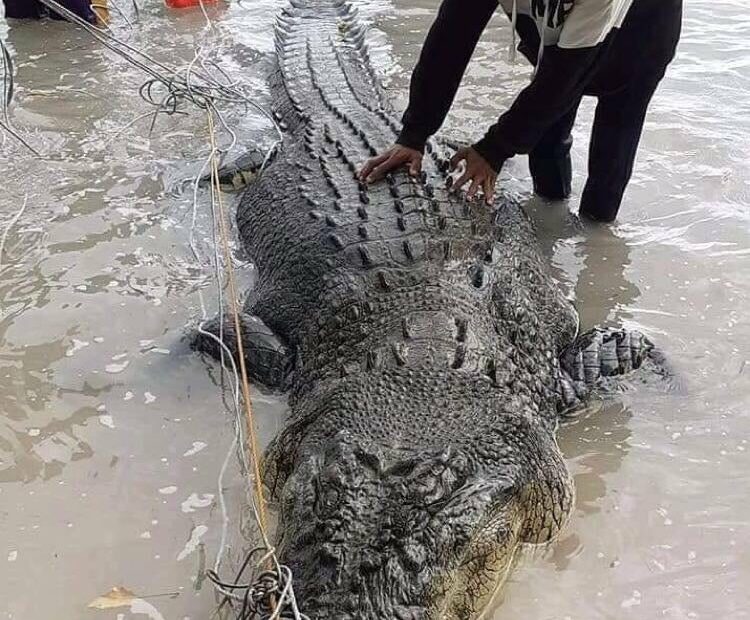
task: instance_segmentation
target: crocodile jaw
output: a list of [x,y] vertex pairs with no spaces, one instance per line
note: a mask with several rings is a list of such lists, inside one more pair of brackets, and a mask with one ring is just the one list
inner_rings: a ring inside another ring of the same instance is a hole
[[494,471],[491,479],[483,475],[464,455],[452,448],[427,454],[363,443],[347,435],[303,460],[284,485],[279,545],[282,561],[292,569],[300,607],[311,620],[383,620],[464,620],[481,617],[509,574],[519,545],[535,535],[528,530],[531,503],[539,502],[514,466]]

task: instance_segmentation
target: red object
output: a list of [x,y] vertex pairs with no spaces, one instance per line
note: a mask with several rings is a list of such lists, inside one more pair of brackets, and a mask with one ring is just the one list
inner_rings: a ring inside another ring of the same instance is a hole
[[[171,8],[182,8],[195,7],[200,6],[200,0],[166,0],[166,4]],[[203,4],[214,4],[219,0],[203,0]]]

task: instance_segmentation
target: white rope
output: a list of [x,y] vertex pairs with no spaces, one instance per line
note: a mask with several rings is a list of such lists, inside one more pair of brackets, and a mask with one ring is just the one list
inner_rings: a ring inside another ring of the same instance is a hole
[[23,202],[19,211],[13,216],[4,230],[1,238],[0,239],[0,267],[2,266],[2,262],[6,241],[10,231],[12,229],[22,216],[27,206],[28,200],[28,194],[26,194]]
[[511,36],[511,41],[508,52],[508,60],[512,63],[516,61],[517,47],[517,30],[516,32],[518,16],[518,0],[513,0],[511,19],[511,25],[512,29]]
[[[219,104],[240,104],[254,108],[271,122],[276,131],[278,139],[264,160],[262,170],[281,141],[281,130],[272,115],[250,98],[237,82],[232,82],[218,64],[210,60],[211,52],[206,45],[199,45],[190,63],[182,69],[169,66],[116,37],[107,29],[90,24],[54,0],[38,0],[84,29],[103,45],[148,75],[150,79],[141,88],[141,96],[156,109],[147,115],[141,115],[117,132],[117,136],[143,118],[152,116],[152,129],[158,115],[180,113],[178,107],[187,101],[208,113],[212,149],[193,181],[193,204],[189,245],[197,263],[203,267],[203,261],[195,237],[199,197],[198,186],[207,168],[211,167],[211,212],[214,253],[212,263],[219,299],[219,315],[222,321],[218,337],[204,328],[208,317],[203,297],[200,291],[201,319],[198,332],[219,346],[222,377],[226,374],[230,377],[231,401],[235,416],[235,434],[219,473],[217,483],[222,520],[222,530],[213,573],[209,570],[208,575],[218,591],[228,600],[242,603],[241,618],[259,617],[263,620],[272,620],[291,614],[297,620],[306,620],[299,610],[293,590],[291,570],[280,564],[266,533],[262,511],[248,485],[248,502],[260,531],[264,553],[253,569],[258,581],[245,584],[225,584],[217,578],[226,552],[230,521],[224,489],[224,480],[233,451],[246,444],[240,401],[241,378],[233,356],[223,337],[224,297],[221,260],[218,247],[218,236],[220,232],[224,243],[227,275],[230,286],[232,264],[228,249],[218,178],[218,163],[220,156],[236,144],[237,136],[218,108]],[[218,148],[214,133],[213,118],[230,138],[228,147]],[[210,19],[202,0],[198,0],[206,22],[207,35],[218,31]],[[240,460],[244,476],[250,474],[251,470],[245,450],[240,450]],[[253,557],[251,553],[243,565],[243,572]],[[217,71],[221,77],[215,78],[209,66]],[[156,87],[163,89],[163,95],[158,98]],[[260,484],[255,463],[255,483]],[[252,432],[252,421],[248,419],[248,431]],[[235,589],[244,590],[244,595],[236,594]],[[233,293],[231,299],[233,306],[236,301]],[[250,398],[244,397],[248,407]]]
[[[243,597],[232,591],[239,584],[232,584],[232,589],[224,586],[218,577],[226,550],[230,523],[224,488],[224,480],[232,453],[245,444],[240,398],[240,376],[233,356],[223,339],[224,295],[218,237],[220,233],[226,252],[225,260],[233,307],[236,302],[231,280],[231,257],[228,253],[224,215],[221,202],[218,174],[218,160],[223,150],[218,148],[214,135],[213,114],[231,138],[229,149],[235,145],[237,137],[213,102],[208,102],[207,109],[211,142],[211,151],[193,180],[193,204],[189,244],[196,261],[202,263],[195,237],[198,205],[198,188],[207,168],[211,167],[211,217],[212,223],[214,276],[219,298],[219,310],[220,324],[218,337],[205,329],[205,323],[208,318],[202,294],[199,295],[202,317],[198,332],[214,341],[219,346],[222,375],[227,372],[231,378],[232,407],[235,417],[235,435],[223,462],[217,481],[217,486],[222,519],[221,535],[213,571],[209,576],[216,589],[229,600],[243,603],[241,614],[244,619],[249,596],[254,600],[255,608],[250,610],[253,615],[260,615],[260,605],[265,598],[271,597],[269,620],[280,618],[282,613],[291,612],[295,620],[306,620],[299,610],[293,588],[292,574],[289,568],[279,564],[275,550],[268,539],[263,516],[256,501],[262,501],[262,494],[257,498],[247,489],[248,500],[260,532],[265,552],[253,568],[256,573],[270,561],[272,566],[272,572],[265,571],[258,575],[259,582],[239,585],[245,592]],[[205,72],[208,54],[202,44],[197,49],[185,72],[185,86],[189,96],[194,97],[193,86],[194,67],[198,64]],[[251,472],[245,450],[240,450],[241,465],[245,476]],[[201,1],[199,0],[210,33],[216,31]],[[252,432],[252,417],[246,421]],[[257,462],[254,468],[254,475],[258,475]],[[225,363],[228,357],[232,372]],[[229,80],[228,76],[217,66],[220,72]],[[258,589],[261,582],[267,589]],[[241,334],[237,333],[236,337],[240,340]],[[254,448],[253,455],[258,458]]]

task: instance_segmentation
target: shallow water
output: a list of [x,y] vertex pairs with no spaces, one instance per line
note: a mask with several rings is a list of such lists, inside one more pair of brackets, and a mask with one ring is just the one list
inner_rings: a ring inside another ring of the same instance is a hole
[[[50,157],[39,162],[8,142],[4,145],[0,229],[5,230],[28,196],[25,210],[8,234],[0,272],[0,617],[19,619],[131,616],[126,608],[97,612],[84,608],[95,597],[120,584],[144,596],[164,618],[207,617],[216,601],[200,573],[213,563],[221,528],[216,480],[234,431],[222,400],[216,367],[187,351],[184,328],[201,317],[200,291],[211,314],[218,299],[208,263],[211,241],[206,199],[201,194],[195,231],[203,261],[197,263],[189,249],[193,205],[189,192],[177,192],[180,182],[195,173],[207,151],[205,121],[200,115],[160,120],[151,138],[146,120],[117,136],[117,132],[146,108],[136,95],[143,77],[68,25],[52,23],[2,26],[17,67],[13,120]],[[750,167],[747,163],[750,130],[750,20],[740,0],[689,1],[680,51],[652,106],[634,179],[617,226],[580,232],[567,227],[565,213],[576,205],[544,205],[532,198],[525,161],[512,161],[500,184],[527,202],[562,285],[574,296],[584,327],[615,323],[644,330],[666,350],[685,380],[682,392],[638,387],[560,431],[560,442],[578,484],[577,510],[568,531],[550,553],[521,563],[494,619],[750,619],[750,523],[747,516],[750,372],[750,277],[745,268],[750,250]],[[479,135],[528,80],[528,66],[507,64],[508,26],[497,17],[479,47],[446,131],[466,140]],[[366,4],[375,58],[398,105],[403,105],[408,75],[436,5],[435,1]],[[211,14],[221,29],[222,66],[252,84],[262,102],[264,59],[272,50],[270,25],[280,1],[246,2]],[[132,32],[115,17],[118,32],[160,57],[189,61],[204,24],[199,12],[165,13],[152,3]],[[234,465],[226,483],[232,521],[232,554],[240,553],[242,481]],[[255,392],[263,440],[271,437],[283,417],[283,401]],[[576,126],[576,192],[583,184],[592,103],[587,103]],[[267,124],[236,109],[230,113],[242,141],[270,140]],[[253,268],[237,256],[243,288],[253,281]]]

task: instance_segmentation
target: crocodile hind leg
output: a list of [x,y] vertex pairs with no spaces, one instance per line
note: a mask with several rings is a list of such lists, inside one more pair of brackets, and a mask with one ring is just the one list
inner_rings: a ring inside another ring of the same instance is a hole
[[[272,389],[285,389],[291,372],[292,364],[292,357],[289,350],[273,332],[257,316],[244,314],[240,318],[240,329],[242,333],[242,346],[247,373],[250,378]],[[192,340],[192,347],[217,359],[221,359],[223,354],[230,353],[237,364],[239,347],[234,321],[231,317],[224,317],[223,321],[217,316],[200,327],[194,334]]]
[[638,370],[643,370],[653,376],[668,380],[673,377],[664,357],[647,337],[635,330],[597,328],[580,336],[564,350],[560,358],[560,375],[558,387],[559,399],[559,407],[562,413],[568,413],[583,405],[593,393],[603,393],[615,391],[622,387],[626,376]]

